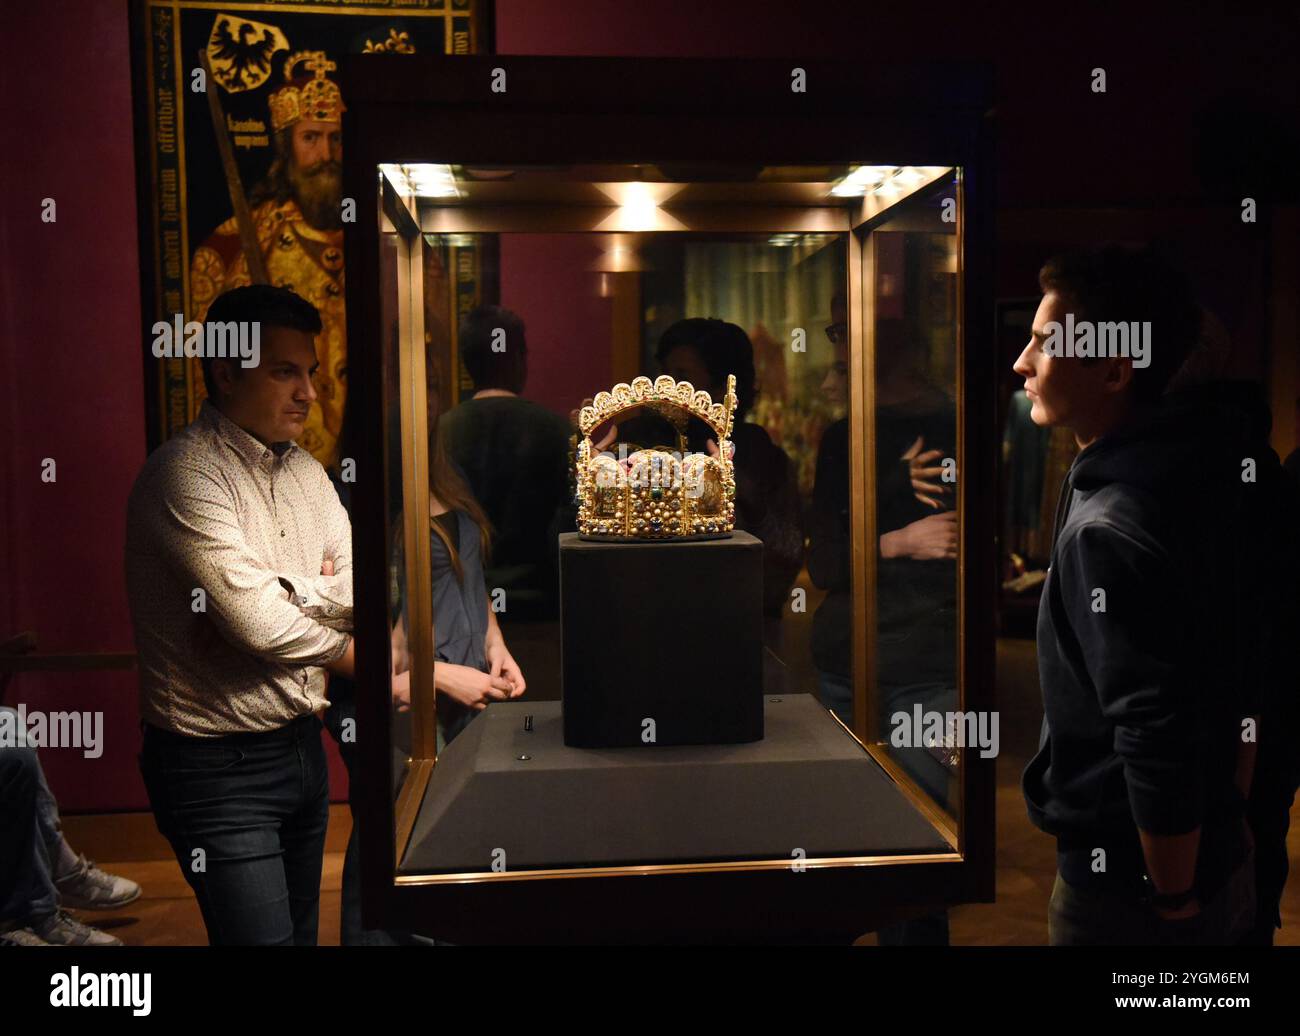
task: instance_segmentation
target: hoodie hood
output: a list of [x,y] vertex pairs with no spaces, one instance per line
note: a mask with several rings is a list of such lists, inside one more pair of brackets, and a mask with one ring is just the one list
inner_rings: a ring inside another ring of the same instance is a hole
[[1219,380],[1165,396],[1156,410],[1119,432],[1103,437],[1079,453],[1069,470],[1058,503],[1053,539],[1060,535],[1074,490],[1089,492],[1117,482],[1133,487],[1161,499],[1173,499],[1202,490],[1206,470],[1239,471],[1242,459],[1253,457],[1259,462],[1268,445],[1271,418],[1261,385],[1253,382]]
[[1159,493],[1172,483],[1183,484],[1190,468],[1204,469],[1207,454],[1250,456],[1252,450],[1266,449],[1271,420],[1261,385],[1247,382],[1214,382],[1165,397],[1153,413],[1125,430],[1101,439],[1080,453],[1072,467],[1074,488],[1087,491],[1117,481]]

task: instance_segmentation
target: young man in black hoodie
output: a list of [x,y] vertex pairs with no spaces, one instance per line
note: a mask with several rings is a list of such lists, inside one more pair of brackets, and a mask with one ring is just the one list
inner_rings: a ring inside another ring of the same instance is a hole
[[[1245,819],[1259,718],[1276,672],[1260,664],[1279,638],[1259,574],[1273,541],[1252,520],[1278,512],[1259,487],[1271,487],[1278,460],[1267,445],[1268,410],[1245,388],[1223,384],[1163,397],[1164,390],[1197,341],[1201,318],[1186,282],[1149,252],[1112,247],[1051,260],[1039,274],[1043,295],[1029,343],[1013,368],[1024,377],[1035,423],[1070,427],[1081,449],[1060,493],[1050,569],[1038,613],[1038,654],[1045,713],[1040,749],[1023,774],[1023,787],[1032,823],[1058,839],[1058,872],[1048,914],[1051,944],[1213,944],[1234,942],[1251,927],[1255,906],[1253,841]],[[1109,355],[1081,358],[1058,332],[1133,320],[1140,335],[1121,356],[1110,324]]]

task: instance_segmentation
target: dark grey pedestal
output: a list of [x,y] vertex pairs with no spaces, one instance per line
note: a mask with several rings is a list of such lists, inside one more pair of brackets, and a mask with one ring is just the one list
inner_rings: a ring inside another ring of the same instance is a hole
[[[810,695],[790,695],[765,703],[767,736],[760,742],[735,745],[582,750],[564,745],[558,702],[494,704],[476,718],[439,758],[400,870],[404,873],[490,871],[496,850],[503,850],[507,870],[578,866],[688,862],[735,859],[792,859],[800,848],[806,857],[948,852],[950,847],[883,771]],[[533,715],[533,731],[524,732],[524,718]]]

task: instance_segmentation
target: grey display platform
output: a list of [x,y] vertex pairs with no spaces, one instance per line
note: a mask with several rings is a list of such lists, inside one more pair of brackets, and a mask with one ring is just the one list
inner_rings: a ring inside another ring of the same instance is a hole
[[[592,750],[564,746],[559,702],[516,702],[491,705],[439,757],[399,873],[487,871],[503,849],[506,869],[750,859],[792,859],[795,849],[804,849],[806,857],[947,852],[950,847],[880,768],[809,694],[786,695],[765,701],[766,737],[760,742],[721,746],[644,747]],[[525,716],[533,716],[533,731],[525,732]]]

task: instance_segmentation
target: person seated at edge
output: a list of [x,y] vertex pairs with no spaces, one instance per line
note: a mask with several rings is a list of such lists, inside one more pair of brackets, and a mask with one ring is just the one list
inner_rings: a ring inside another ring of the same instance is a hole
[[[63,834],[57,801],[49,788],[35,747],[27,745],[18,711],[0,704],[0,728],[19,732],[16,737],[0,733],[0,946],[120,946],[123,940],[70,916],[65,909],[109,910],[128,905],[141,897],[141,887],[132,880],[103,871],[90,860],[72,850]],[[7,679],[0,677],[0,698]]]
[[317,363],[314,340],[323,327],[317,309],[286,288],[253,284],[218,296],[207,313],[208,322],[260,326],[260,360],[245,370],[239,358],[202,358],[207,397],[194,421],[148,457],[129,497],[125,556],[127,589],[139,659],[143,748],[139,763],[158,828],[169,841],[199,904],[211,945],[316,944],[322,862],[328,816],[328,778],[319,715],[326,707],[326,672],[353,674],[351,535],[349,521],[322,465],[296,443],[316,397],[312,379]]

